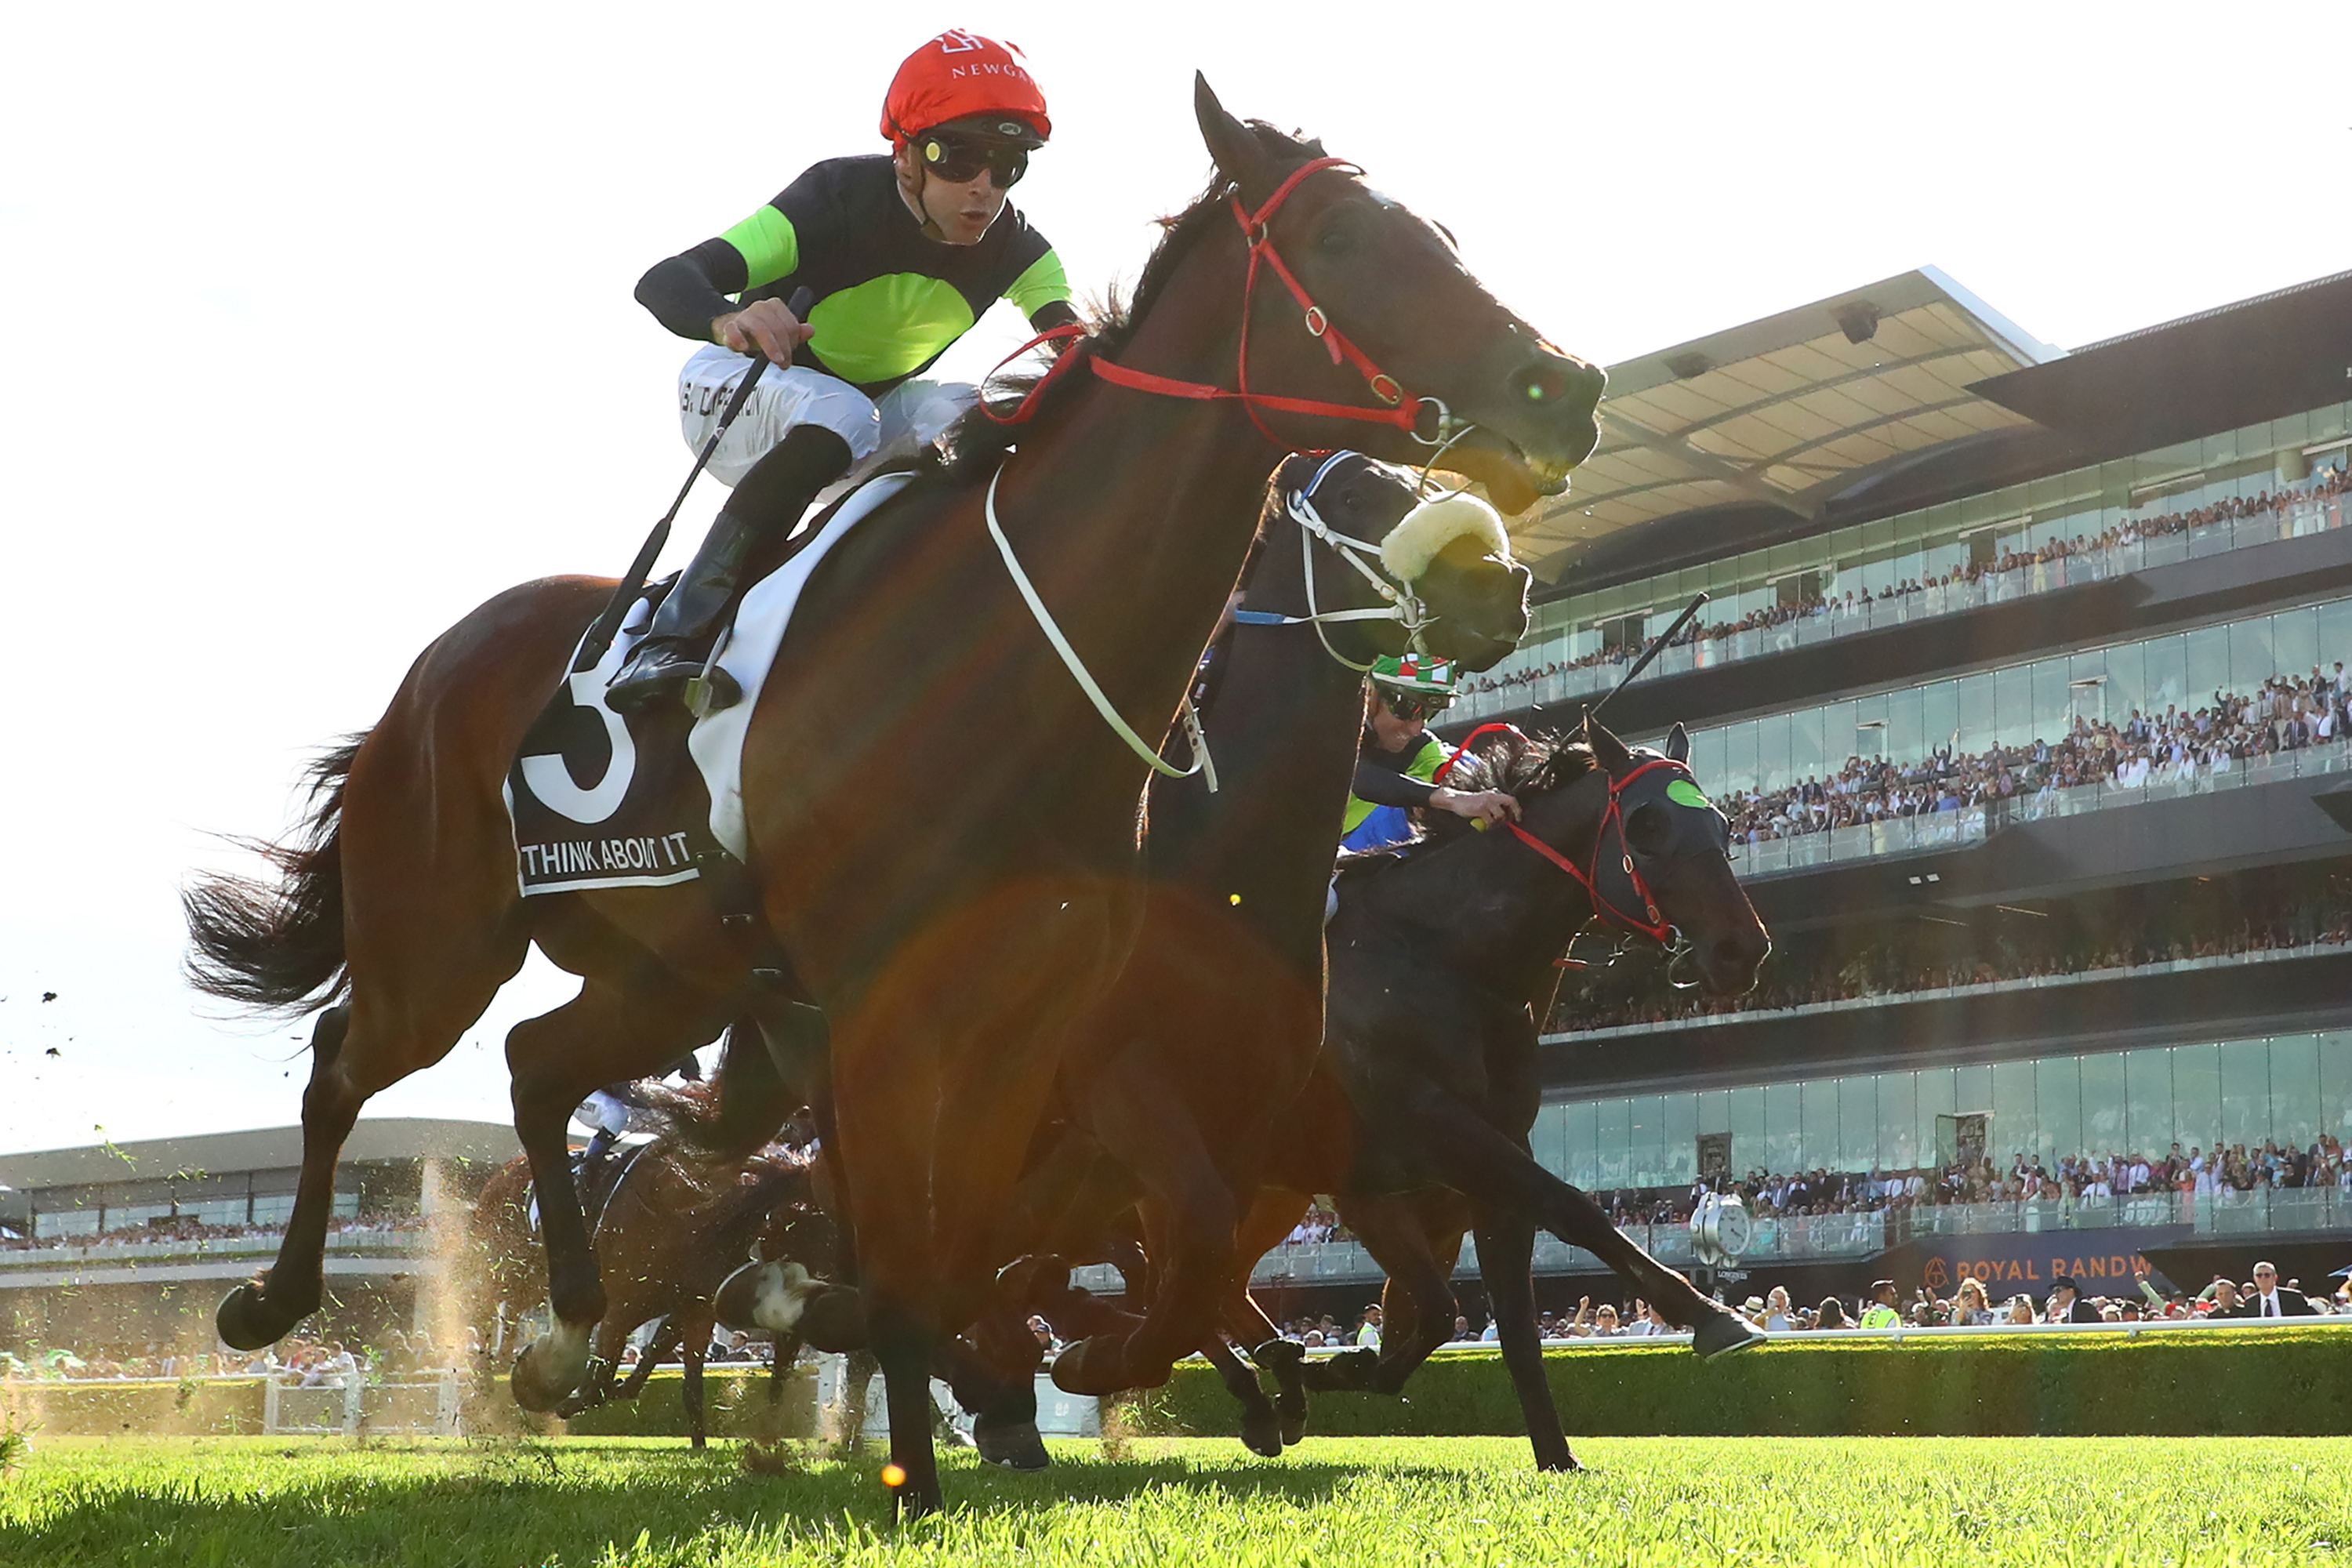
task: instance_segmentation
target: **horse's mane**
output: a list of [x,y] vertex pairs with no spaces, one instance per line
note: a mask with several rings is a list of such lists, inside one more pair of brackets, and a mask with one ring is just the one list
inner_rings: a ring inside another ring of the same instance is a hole
[[[1514,731],[1482,737],[1477,748],[1461,752],[1444,777],[1445,787],[1468,792],[1497,790],[1517,795],[1549,793],[1570,785],[1598,765],[1589,744],[1555,734],[1522,735]],[[1381,849],[1343,854],[1338,862],[1340,875],[1370,876],[1425,845],[1445,843],[1473,830],[1469,822],[1446,811],[1419,812],[1421,836]]]
[[[1220,172],[1213,173],[1206,188],[1182,212],[1159,220],[1164,232],[1145,263],[1131,295],[1123,301],[1114,289],[1087,318],[1087,332],[1064,351],[1063,360],[1092,354],[1114,356],[1124,348],[1165,289],[1178,266],[1202,236],[1219,222],[1231,222],[1232,183]],[[944,437],[942,466],[949,478],[961,481],[988,475],[1016,440],[1023,426],[1000,425],[989,417],[983,402],[966,412]],[[1295,137],[1260,121],[1250,121],[1246,127],[1270,156],[1291,167],[1325,155],[1320,141]],[[1073,363],[1039,395],[1032,417],[1043,417],[1065,401],[1080,379],[1083,367]],[[992,384],[1005,404],[1015,405],[1045,378],[1043,370],[1005,376]]]

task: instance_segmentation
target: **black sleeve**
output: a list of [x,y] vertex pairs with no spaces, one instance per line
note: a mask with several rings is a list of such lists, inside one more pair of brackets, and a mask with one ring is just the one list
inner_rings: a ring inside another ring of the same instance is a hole
[[713,237],[684,252],[658,262],[639,279],[634,297],[664,326],[677,336],[701,342],[709,342],[712,320],[737,308],[729,296],[745,289],[748,280],[742,255],[724,238]]
[[1078,321],[1080,319],[1076,311],[1067,300],[1050,301],[1031,316],[1030,322],[1034,331],[1041,333],[1056,327]]
[[1360,754],[1355,771],[1352,792],[1357,797],[1373,805],[1415,808],[1428,805],[1435,787],[1406,775]]

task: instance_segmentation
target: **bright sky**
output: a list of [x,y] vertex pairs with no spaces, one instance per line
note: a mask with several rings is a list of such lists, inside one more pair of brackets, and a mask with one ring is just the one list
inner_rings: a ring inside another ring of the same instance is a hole
[[[898,58],[941,26],[966,26],[1022,43],[1052,101],[1057,138],[1015,195],[1087,289],[1128,274],[1207,172],[1188,105],[1197,67],[1235,111],[1310,130],[1458,236],[1468,264],[1558,342],[1606,363],[1933,262],[2042,340],[2071,346],[2351,266],[2339,3],[2188,8],[2061,4],[1357,7],[1204,1],[1174,8],[982,3],[960,10],[678,9],[436,0],[366,7],[265,0],[210,5],[16,6],[0,72],[0,510],[12,579],[13,724],[0,797],[0,1151],[285,1123],[297,1120],[307,1026],[225,1022],[182,984],[176,888],[192,866],[236,862],[209,835],[280,831],[297,768],[315,746],[373,722],[417,650],[469,607],[509,583],[558,571],[618,572],[685,472],[671,381],[686,352],[629,299],[645,267],[733,223],[818,157],[878,150],[878,99]],[[381,1096],[371,1113],[506,1118],[503,1028],[565,995],[563,977],[535,964],[441,1066]],[[950,362],[971,374],[1019,340],[1002,310]],[[682,559],[719,492],[692,501],[672,552]]]

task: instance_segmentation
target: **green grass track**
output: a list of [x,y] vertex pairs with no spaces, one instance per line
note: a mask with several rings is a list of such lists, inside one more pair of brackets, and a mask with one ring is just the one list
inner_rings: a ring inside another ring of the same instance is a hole
[[958,1456],[946,1472],[951,1513],[896,1532],[885,1529],[878,1456],[845,1463],[807,1458],[782,1475],[749,1475],[731,1443],[697,1458],[673,1440],[403,1444],[278,1439],[50,1439],[0,1482],[0,1565],[200,1568],[625,1564],[737,1568],[772,1563],[965,1563],[998,1568],[1154,1568],[1171,1565],[1679,1563],[2091,1564],[2192,1568],[2239,1563],[2352,1563],[2352,1438],[1593,1438],[1578,1446],[1588,1474],[1538,1477],[1516,1438],[1312,1438],[1281,1461],[1255,1461],[1228,1439],[1139,1439],[1116,1462],[1093,1443],[1057,1444],[1055,1468],[1034,1478],[992,1472]]

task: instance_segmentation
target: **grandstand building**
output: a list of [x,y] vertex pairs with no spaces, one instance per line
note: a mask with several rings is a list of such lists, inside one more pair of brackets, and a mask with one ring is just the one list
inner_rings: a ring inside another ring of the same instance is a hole
[[[291,1211],[302,1152],[299,1126],[0,1155],[0,1350],[22,1355],[39,1344],[129,1356],[153,1343],[187,1352],[211,1350],[211,1311],[228,1287],[270,1264]],[[414,1119],[369,1119],[357,1123],[339,1166],[325,1268],[328,1303],[302,1331],[377,1342],[390,1328],[425,1327],[424,1285],[443,1265],[434,1255],[436,1217],[466,1213],[481,1184],[520,1149],[505,1124]]]
[[[2222,1170],[2124,1191],[1935,1205],[1832,1203],[1837,1214],[1768,1217],[1742,1263],[1749,1279],[1818,1298],[1882,1275],[1944,1288],[1969,1271],[2042,1298],[2055,1271],[2121,1279],[2144,1256],[2190,1291],[2266,1254],[2311,1286],[2352,1258],[2352,1191],[2338,1184],[2352,1117],[2352,772],[2342,670],[2352,664],[2352,272],[2064,352],[2042,343],[1936,269],[1926,268],[1611,367],[1600,445],[1567,495],[1514,525],[1541,584],[1530,637],[1448,713],[1449,735],[1491,720],[1565,730],[1701,592],[1696,627],[1611,702],[1611,727],[1654,744],[1675,721],[1690,728],[1697,776],[1738,829],[1735,863],[1778,944],[1750,1005],[1713,1013],[1667,991],[1654,963],[1568,974],[1543,1042],[1547,1092],[1534,1148],[1546,1165],[1610,1202],[1667,1259],[1689,1266],[1688,1194],[1699,1176],[1814,1173],[1810,1197],[1989,1160],[1998,1173],[2077,1161],[2226,1155]],[[1262,1282],[1370,1279],[1348,1247],[1301,1247],[1268,1258]],[[1538,1255],[1548,1304],[1573,1303],[1591,1258],[1558,1247]]]

